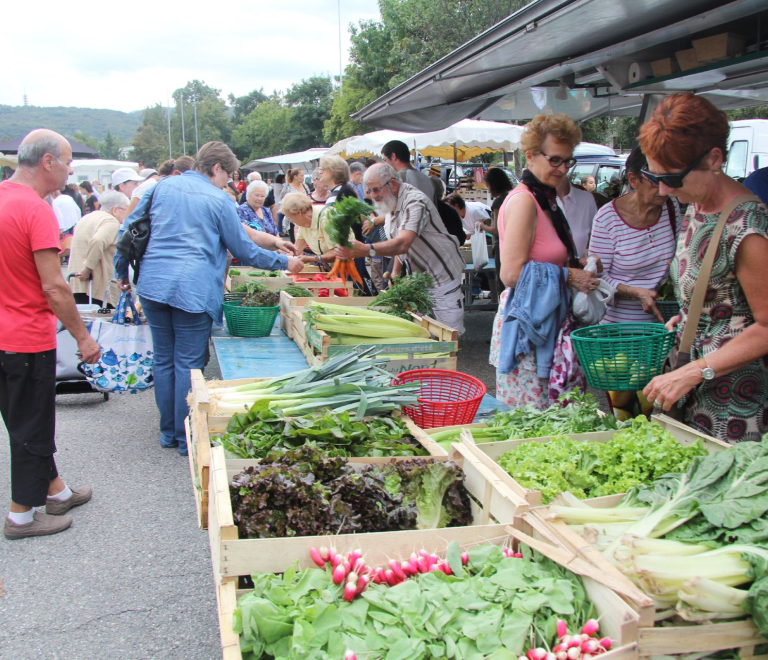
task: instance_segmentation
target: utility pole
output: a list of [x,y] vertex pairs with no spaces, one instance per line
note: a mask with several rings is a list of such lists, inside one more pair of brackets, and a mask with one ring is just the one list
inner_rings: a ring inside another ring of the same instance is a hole
[[173,159],[172,152],[172,144],[171,129],[170,106],[170,98],[167,91],[167,115],[168,135],[169,159]]
[[193,97],[194,118],[195,130],[195,153],[199,152],[198,135],[198,126],[196,110],[196,93]]
[[341,19],[341,12],[340,1],[342,0],[337,0],[338,20],[338,38],[339,60],[339,82],[340,86],[342,83],[343,69],[342,71],[342,42]]
[[186,155],[185,135],[184,114],[184,100],[183,89],[179,96],[181,107],[181,113],[182,135],[182,147],[183,155]]

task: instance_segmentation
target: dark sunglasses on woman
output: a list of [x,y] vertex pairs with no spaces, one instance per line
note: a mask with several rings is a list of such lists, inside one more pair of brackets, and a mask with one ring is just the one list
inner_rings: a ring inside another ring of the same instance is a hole
[[656,174],[650,172],[645,169],[641,170],[641,175],[653,185],[657,186],[661,183],[670,188],[675,189],[683,188],[684,182],[684,178],[708,155],[709,151],[707,151],[690,164],[684,171],[678,173]]

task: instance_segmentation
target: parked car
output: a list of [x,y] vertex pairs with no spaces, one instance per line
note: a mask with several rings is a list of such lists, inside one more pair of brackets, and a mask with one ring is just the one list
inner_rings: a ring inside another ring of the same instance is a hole
[[568,176],[572,182],[580,184],[583,177],[591,176],[595,178],[597,192],[602,194],[612,183],[621,178],[625,165],[625,157],[605,154],[606,155],[587,155],[583,156],[575,155],[577,162],[571,169]]
[[757,169],[768,166],[768,119],[749,119],[730,122],[731,128],[728,143],[728,154],[725,169],[726,174],[741,181]]

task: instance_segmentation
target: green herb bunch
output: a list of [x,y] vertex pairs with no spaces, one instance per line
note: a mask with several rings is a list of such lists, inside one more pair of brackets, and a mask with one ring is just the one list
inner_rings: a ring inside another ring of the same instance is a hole
[[354,225],[361,223],[361,216],[368,216],[375,211],[373,207],[356,197],[346,197],[327,207],[323,211],[327,221],[325,225],[325,229],[333,244],[349,248],[352,248],[349,238],[350,231]]
[[380,310],[407,320],[412,320],[409,311],[423,315],[432,316],[434,302],[430,290],[434,284],[433,278],[428,273],[413,273],[413,274],[393,280],[389,288],[381,292],[373,302],[369,303],[369,307],[375,307]]

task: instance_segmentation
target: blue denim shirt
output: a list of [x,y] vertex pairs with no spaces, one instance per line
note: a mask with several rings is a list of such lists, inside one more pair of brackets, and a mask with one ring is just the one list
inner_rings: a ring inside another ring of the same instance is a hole
[[[195,171],[188,171],[179,176],[170,177],[155,186],[150,213],[151,219],[151,234],[149,244],[142,260],[137,289],[140,296],[193,313],[207,312],[216,323],[221,324],[224,281],[228,250],[243,264],[271,270],[286,269],[288,262],[287,256],[259,248],[248,237],[229,195],[213,186],[207,176]],[[120,233],[132,222],[142,216],[151,196],[146,194],[124,223]],[[115,259],[116,277],[126,279],[128,275],[128,264],[118,253]]]

